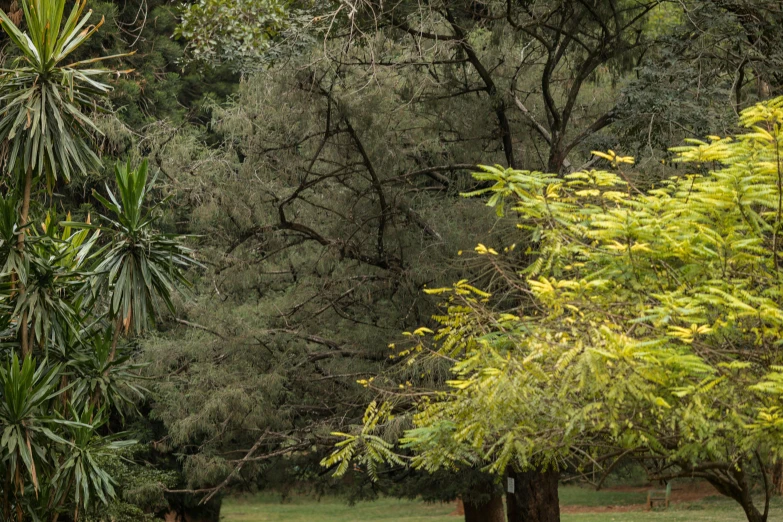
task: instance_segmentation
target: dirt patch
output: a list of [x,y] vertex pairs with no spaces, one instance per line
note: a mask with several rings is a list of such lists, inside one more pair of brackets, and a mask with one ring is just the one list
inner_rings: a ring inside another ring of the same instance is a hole
[[[704,482],[690,482],[680,483],[674,482],[672,485],[671,502],[674,503],[698,501],[706,497],[720,495],[711,484]],[[620,486],[602,489],[605,491],[630,492],[645,494],[652,489],[661,490],[665,488],[659,484],[640,487]]]
[[[699,501],[707,497],[720,495],[714,487],[708,483],[704,482],[694,482],[690,483],[673,483],[670,501],[672,503],[682,503]],[[646,509],[644,502],[639,504],[617,506],[583,506],[577,505],[561,506],[560,513],[616,513],[625,512],[642,511]],[[650,489],[662,489],[662,486],[656,486],[650,485],[641,487],[619,486],[608,488],[604,488],[603,491],[611,491],[633,493],[637,493],[645,495]]]
[[636,505],[610,506],[580,506],[576,505],[560,506],[560,512],[568,514],[587,513],[614,513],[627,512],[642,511],[646,508],[644,504],[638,504]]

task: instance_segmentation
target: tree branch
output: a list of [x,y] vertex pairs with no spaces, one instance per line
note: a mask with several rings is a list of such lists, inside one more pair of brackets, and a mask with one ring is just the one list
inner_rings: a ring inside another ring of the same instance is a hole
[[505,103],[498,91],[490,73],[482,63],[475,51],[469,43],[464,32],[457,22],[451,12],[447,8],[446,13],[446,18],[450,24],[457,38],[459,44],[466,54],[471,64],[481,78],[485,85],[485,90],[492,99],[492,104],[498,120],[506,161],[509,167],[516,168],[514,157],[513,143],[510,125],[506,113]]
[[551,145],[552,143],[552,136],[550,132],[543,125],[538,122],[535,118],[529,111],[520,99],[514,94],[514,99],[515,103],[520,110],[527,119],[532,123],[534,127],[547,143]]

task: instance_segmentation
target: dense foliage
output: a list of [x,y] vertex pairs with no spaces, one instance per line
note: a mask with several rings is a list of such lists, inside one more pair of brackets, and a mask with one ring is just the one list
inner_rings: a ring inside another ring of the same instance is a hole
[[[386,494],[467,501],[469,519],[478,509],[502,517],[501,488],[485,471],[516,477],[519,492],[508,496],[511,521],[539,482],[556,494],[557,472],[603,476],[635,457],[657,478],[686,472],[734,475],[724,464],[736,464],[750,483],[768,470],[783,488],[783,459],[777,459],[770,424],[752,410],[751,401],[774,407],[774,328],[743,316],[717,323],[725,298],[715,293],[692,318],[680,309],[697,285],[717,285],[713,245],[681,237],[702,221],[708,184],[738,168],[744,146],[767,147],[761,138],[707,141],[704,154],[723,154],[702,162],[696,180],[667,147],[686,138],[737,133],[736,114],[781,91],[780,4],[774,0],[578,1],[437,0],[429,2],[218,0],[172,3],[161,0],[98,1],[66,8],[61,0],[0,1],[6,46],[0,90],[0,137],[6,174],[0,207],[3,270],[5,378],[9,390],[51,390],[26,410],[42,428],[28,439],[46,450],[26,464],[26,434],[6,438],[12,480],[3,515],[75,518],[137,520],[174,511],[182,517],[218,518],[220,496],[234,488],[295,488],[346,493],[354,499]],[[773,195],[750,192],[741,207],[759,242],[737,247],[718,289],[758,310],[776,301],[774,251],[778,218],[759,210]],[[370,432],[390,444],[417,423],[401,463],[417,454],[418,471],[399,464],[348,467],[345,480],[335,482],[318,463],[333,450],[335,430],[354,434],[371,400],[393,404]],[[490,415],[460,418],[468,430],[455,439],[440,421],[458,396],[474,406],[498,398],[477,392],[480,378],[510,386],[494,430],[480,424]],[[638,368],[621,357],[598,372],[611,350],[635,354],[644,348],[654,354],[631,362],[677,368],[653,386],[630,372],[622,392],[590,410],[584,397],[606,391],[600,379]],[[642,224],[627,252],[606,222],[601,236],[592,218],[611,207],[632,213]],[[191,269],[193,300],[172,293],[192,264],[176,234],[192,234],[204,266]],[[589,151],[612,148],[638,158],[615,173],[580,175],[604,160]],[[666,199],[684,229],[666,240],[647,230]],[[737,392],[736,415],[715,422],[703,397],[727,399]],[[675,295],[667,327],[649,304],[667,292]],[[578,341],[588,348],[557,366],[556,354]],[[694,431],[692,446],[665,443],[685,428]],[[713,389],[685,391],[700,371]],[[78,489],[67,481],[76,468],[91,478]],[[431,318],[444,296],[454,313]],[[422,324],[443,335],[433,346],[427,340]],[[520,432],[519,410],[538,421]],[[473,179],[478,162],[501,164]],[[20,410],[9,409],[6,423],[23,422]],[[543,449],[531,433],[551,433]],[[695,359],[677,359],[695,348],[706,350]],[[555,379],[559,402],[545,401]],[[604,326],[600,312],[619,309]],[[630,404],[645,414],[629,421]],[[456,255],[484,242],[475,255]],[[755,335],[753,349],[736,348]],[[44,496],[44,481],[59,497]],[[582,423],[561,423],[575,413]]]
[[102,58],[71,62],[66,58],[96,32],[100,24],[88,26],[90,13],[84,14],[85,2],[78,2],[67,12],[64,0],[31,0],[22,2],[23,30],[2,12],[0,22],[20,55],[0,75],[0,95],[4,103],[0,132],[3,143],[3,164],[8,174],[7,188],[0,198],[0,239],[2,247],[2,362],[0,366],[0,441],[2,485],[1,506],[3,520],[81,520],[116,502],[118,480],[109,471],[124,467],[118,461],[136,443],[117,431],[118,423],[141,397],[137,364],[130,362],[130,353],[122,340],[124,334],[140,332],[154,316],[153,298],[170,302],[176,283],[184,282],[182,271],[192,263],[188,251],[175,237],[154,231],[155,215],[146,209],[149,184],[146,162],[136,169],[123,165],[116,169],[117,196],[107,188],[108,199],[96,194],[107,214],[97,216],[97,224],[58,219],[56,207],[45,204],[56,182],[89,173],[101,165],[93,144],[99,131],[90,114],[105,106],[109,86],[99,81],[113,72],[93,65]]
[[[781,362],[778,352],[783,315],[781,308],[780,231],[783,209],[783,143],[783,97],[742,111],[741,124],[750,130],[734,137],[713,137],[674,149],[678,161],[687,162],[696,172],[667,180],[656,187],[642,192],[618,173],[592,170],[559,178],[538,172],[486,167],[475,177],[493,185],[467,195],[492,194],[488,204],[503,212],[504,201],[519,218],[520,243],[531,245],[526,265],[513,272],[498,248],[479,246],[476,253],[493,258],[490,263],[519,295],[520,305],[500,312],[491,309],[491,296],[464,283],[426,292],[449,295],[447,314],[439,316],[434,349],[419,343],[414,352],[456,360],[449,392],[427,396],[401,443],[415,453],[411,464],[427,469],[488,462],[491,470],[503,473],[508,466],[522,470],[536,467],[608,469],[618,458],[638,458],[655,478],[702,477],[741,504],[751,522],[768,519],[768,503],[761,511],[752,504],[753,472],[759,470],[767,480],[766,461],[781,454]],[[388,443],[372,434],[389,409],[372,405],[361,434],[348,437],[326,464],[341,462],[340,473],[356,451],[371,469],[378,460],[401,462]],[[600,153],[619,170],[632,159]]]
[[[328,434],[360,421],[366,403],[381,389],[356,385],[379,371],[394,371],[395,386],[420,376],[419,367],[397,366],[386,346],[403,329],[427,323],[437,298],[419,290],[466,278],[507,308],[525,301],[478,259],[455,256],[476,242],[503,244],[515,242],[506,217],[493,227],[495,217],[481,211],[478,200],[460,200],[457,193],[487,186],[467,175],[479,161],[567,174],[596,164],[591,148],[627,150],[638,155],[638,165],[624,171],[641,188],[679,172],[666,147],[685,137],[735,132],[737,111],[778,88],[767,69],[774,61],[774,41],[760,52],[760,40],[737,38],[724,50],[724,35],[748,17],[775,16],[762,2],[614,3],[619,9],[591,9],[577,2],[533,2],[531,13],[515,2],[294,2],[286,4],[218,1],[194,4],[186,10],[178,35],[188,35],[190,56],[207,69],[222,61],[247,73],[236,96],[226,104],[208,104],[212,117],[209,129],[186,127],[162,130],[145,144],[177,195],[172,220],[180,230],[197,233],[210,269],[196,278],[196,300],[182,307],[184,317],[144,344],[151,376],[163,377],[154,387],[155,447],[183,464],[183,482],[169,498],[214,497],[231,486],[262,487],[324,484],[317,463],[334,441]],[[427,376],[429,389],[439,389],[449,377],[443,360]],[[367,486],[366,474],[351,469],[355,487]],[[527,247],[520,241],[514,262],[524,263]],[[399,434],[408,419],[400,416],[389,430]],[[740,67],[736,55],[752,57]],[[739,91],[740,103],[725,103]],[[383,469],[380,484],[394,470]]]

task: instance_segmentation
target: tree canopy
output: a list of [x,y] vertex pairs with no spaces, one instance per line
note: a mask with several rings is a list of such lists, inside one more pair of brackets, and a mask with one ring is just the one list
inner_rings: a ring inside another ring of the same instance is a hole
[[[783,491],[783,457],[778,446],[780,367],[777,358],[780,212],[780,100],[757,103],[781,93],[780,4],[772,0],[605,1],[511,0],[358,1],[199,0],[191,2],[18,0],[0,2],[4,52],[0,58],[0,155],[5,175],[0,186],[0,410],[4,519],[141,520],[164,516],[217,521],[222,495],[239,490],[299,488],[361,500],[382,494],[466,502],[466,520],[556,520],[558,477],[600,485],[629,462],[661,481],[680,475],[703,477],[744,506],[752,521],[765,518],[765,510],[748,496],[756,483]],[[319,463],[343,442],[329,463],[347,475],[336,481]],[[503,514],[501,475],[516,480]]]
[[[619,457],[632,457],[644,463],[654,477],[701,476],[742,505],[750,521],[767,520],[769,495],[763,509],[754,507],[749,476],[758,468],[768,485],[765,461],[781,453],[781,363],[777,350],[783,313],[780,307],[781,278],[779,237],[783,207],[781,140],[783,129],[783,97],[743,110],[740,122],[748,131],[732,137],[713,136],[672,150],[694,172],[669,179],[643,192],[625,179],[621,169],[633,159],[599,152],[617,171],[590,170],[557,177],[539,172],[487,167],[474,176],[493,185],[465,195],[491,194],[488,204],[502,214],[505,205],[519,217],[520,243],[530,245],[522,267],[499,249],[480,245],[476,248],[518,294],[519,305],[502,310],[491,307],[491,295],[463,283],[426,292],[448,296],[447,313],[439,316],[434,349],[419,343],[412,358],[426,354],[456,360],[449,391],[426,396],[414,418],[414,426],[399,441],[414,453],[412,465],[429,469],[487,462],[490,470],[502,473],[508,465],[522,471],[534,467],[609,469]],[[350,458],[360,444],[368,452],[361,457],[370,465],[377,460],[400,460],[386,442],[371,435],[387,410],[372,405],[362,434],[348,437],[326,465]]]

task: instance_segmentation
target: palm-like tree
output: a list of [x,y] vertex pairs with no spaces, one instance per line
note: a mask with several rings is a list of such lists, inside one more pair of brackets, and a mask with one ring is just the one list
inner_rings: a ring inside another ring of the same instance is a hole
[[[88,25],[92,11],[84,14],[86,0],[78,0],[65,19],[65,0],[23,0],[22,5],[27,32],[22,32],[4,12],[0,11],[0,24],[20,53],[10,69],[0,69],[0,105],[3,109],[0,125],[0,140],[7,141],[6,160],[7,171],[12,172],[18,169],[28,177],[33,173],[44,175],[50,187],[60,174],[67,180],[74,173],[97,168],[100,162],[91,145],[93,135],[100,132],[85,111],[103,107],[104,96],[111,88],[100,80],[113,72],[106,69],[95,67],[94,63],[113,57],[104,57],[81,61],[65,63],[68,57],[97,31],[104,19],[94,25]],[[25,180],[24,193],[28,195],[31,182]]]
[[[111,247],[102,257],[96,269],[97,276],[94,281],[98,290],[108,291],[111,296],[109,314],[117,323],[117,333],[122,329],[139,334],[154,317],[155,298],[159,298],[171,312],[175,309],[170,297],[177,287],[189,286],[182,270],[195,263],[191,256],[191,250],[183,246],[176,236],[159,232],[150,227],[156,218],[158,204],[149,209],[145,205],[149,189],[155,180],[148,181],[148,165],[145,159],[137,169],[133,169],[130,164],[117,164],[115,171],[117,196],[107,187],[108,199],[96,193],[94,195],[111,214],[101,218],[111,225],[105,229],[112,237]],[[113,344],[110,359],[114,358],[116,339]]]
[[[65,14],[65,0],[22,0],[22,8],[27,31],[23,31],[0,9],[0,24],[20,54],[9,69],[0,69],[0,140],[3,144],[2,153],[6,172],[21,179],[16,186],[21,187],[18,239],[18,249],[23,251],[34,179],[45,180],[48,187],[52,187],[59,175],[68,180],[74,172],[84,172],[98,168],[101,162],[91,146],[92,138],[99,131],[85,111],[103,108],[109,86],[99,80],[112,72],[94,65],[107,57],[71,62],[67,58],[103,24],[88,25],[92,12],[84,13],[86,0],[77,0],[66,19]],[[30,316],[22,315],[20,333],[23,355],[31,352],[31,342],[27,324]],[[24,295],[25,283],[21,281],[19,291]],[[23,274],[16,275],[23,280]]]
[[105,107],[109,86],[100,80],[112,72],[93,65],[101,59],[69,62],[67,57],[91,36],[101,24],[89,25],[90,13],[84,13],[85,0],[78,0],[66,17],[65,0],[22,0],[25,32],[0,10],[0,23],[19,53],[9,69],[0,69],[0,159],[15,188],[0,198],[0,520],[75,520],[113,497],[116,483],[99,463],[127,443],[108,433],[106,422],[113,414],[120,423],[123,409],[144,390],[132,381],[138,369],[120,343],[123,334],[139,334],[151,321],[160,302],[173,310],[172,291],[186,283],[184,270],[194,263],[190,252],[177,238],[154,229],[159,212],[147,203],[151,185],[146,162],[134,169],[129,163],[118,165],[113,182],[117,189],[94,195],[108,211],[99,224],[58,221],[50,211],[37,215],[31,204],[40,186],[51,189],[56,181],[101,168],[92,145],[98,131],[89,114]]

